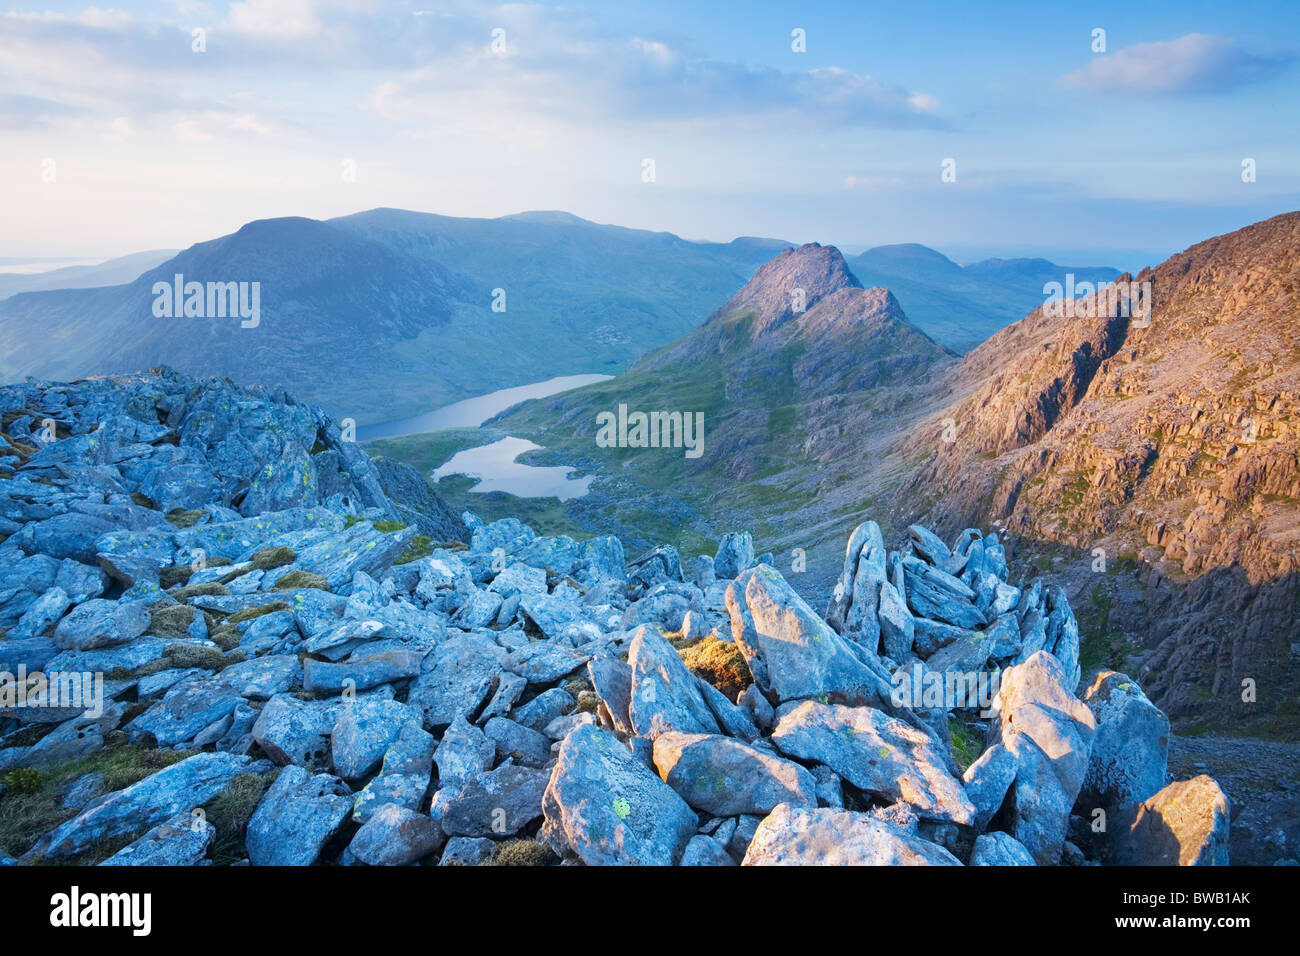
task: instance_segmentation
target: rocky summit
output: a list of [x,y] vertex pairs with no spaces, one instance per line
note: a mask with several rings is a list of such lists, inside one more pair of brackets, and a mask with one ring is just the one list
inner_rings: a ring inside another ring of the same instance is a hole
[[690,865],[916,864],[921,865],[1205,864],[1226,862],[1228,802],[1214,779],[1168,780],[1169,721],[1125,674],[1081,674],[1078,623],[1059,584],[1014,576],[998,536],[969,528],[948,542],[918,525],[891,551],[873,521],[851,530],[839,580],[824,615],[816,612],[740,532],[690,563],[667,544],[629,561],[617,537],[541,536],[519,521],[454,516],[415,472],[370,458],[326,414],[278,392],[159,371],[64,384],[31,381],[0,390],[4,448],[0,448],[0,670],[5,671],[0,727],[0,855],[5,863],[459,865],[491,864]]

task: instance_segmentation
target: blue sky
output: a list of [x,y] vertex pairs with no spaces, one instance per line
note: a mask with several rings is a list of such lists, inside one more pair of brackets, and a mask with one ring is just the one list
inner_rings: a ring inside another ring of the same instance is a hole
[[[381,3],[358,0],[181,1],[97,5],[47,2],[9,7],[0,20],[0,257],[116,255],[147,248],[176,247],[227,233],[250,219],[290,214],[326,218],[380,205],[490,217],[528,209],[564,209],[595,220],[720,240],[746,234],[835,243],[851,251],[877,244],[915,240],[965,260],[991,255],[1045,255],[1070,264],[1106,263],[1128,268],[1154,262],[1196,241],[1300,206],[1300,3],[989,4],[923,3],[606,2],[585,4]],[[945,159],[955,161],[955,182],[940,180]],[[1242,182],[1245,159],[1255,162],[1255,182]],[[793,30],[803,30],[806,51],[792,50]],[[193,50],[195,28],[206,30],[203,52]],[[1105,30],[1105,52],[1094,51],[1096,29]]]

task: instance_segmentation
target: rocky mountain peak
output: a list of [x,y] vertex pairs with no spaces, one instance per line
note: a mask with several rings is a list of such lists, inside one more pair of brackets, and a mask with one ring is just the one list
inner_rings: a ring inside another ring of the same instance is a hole
[[842,289],[861,289],[862,285],[849,269],[842,254],[836,247],[809,243],[796,248],[789,248],[762,265],[740,291],[711,317],[711,321],[748,312],[754,315],[753,332],[755,339],[793,317],[810,309],[823,298]]

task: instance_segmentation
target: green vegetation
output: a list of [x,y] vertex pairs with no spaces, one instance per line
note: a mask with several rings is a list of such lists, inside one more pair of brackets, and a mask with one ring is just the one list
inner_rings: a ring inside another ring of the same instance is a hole
[[229,655],[223,654],[220,649],[206,646],[186,643],[176,643],[168,646],[160,658],[139,668],[134,672],[136,677],[142,677],[172,669],[197,668],[216,672],[245,659],[243,652],[237,651]]
[[[27,771],[24,776],[26,783],[22,788],[10,786],[0,795],[0,852],[17,857],[27,852],[37,837],[49,832],[76,814],[79,809],[63,809],[61,791],[65,785],[86,774],[99,773],[104,775],[104,792],[121,790],[164,768],[192,755],[191,751],[144,749],[133,746],[107,746],[87,758],[41,771]],[[92,865],[101,861],[140,835],[136,833],[127,837],[105,841],[76,857],[59,859],[60,863]]]
[[235,624],[254,619],[261,616],[279,611],[292,609],[286,601],[276,601],[267,604],[245,609],[228,616],[226,623]]
[[325,591],[331,591],[329,583],[324,577],[318,574],[300,569],[295,569],[281,576],[274,585],[274,590],[284,590],[302,588],[313,588]]
[[1103,583],[1097,583],[1090,594],[1087,606],[1079,610],[1077,617],[1080,629],[1080,663],[1082,671],[1086,675],[1100,668],[1109,668],[1123,671],[1127,668],[1126,659],[1128,643],[1124,633],[1110,626],[1112,599]]
[[257,806],[278,771],[274,771],[265,777],[258,774],[244,774],[236,778],[220,793],[202,808],[208,821],[215,829],[215,836],[208,855],[216,865],[228,865],[239,862],[245,858],[245,840],[247,825]]
[[679,655],[690,670],[714,686],[730,700],[735,700],[737,695],[753,682],[752,675],[743,656],[735,644],[719,640],[711,634],[702,639],[678,648]]
[[434,471],[461,451],[491,443],[507,437],[505,432],[489,427],[485,428],[456,428],[391,438],[378,439],[365,445],[365,450],[373,456],[387,457],[413,465],[427,480]]
[[527,839],[513,839],[504,841],[496,846],[491,859],[484,865],[501,866],[549,866],[558,864],[559,860],[550,848],[535,840]]
[[164,518],[180,530],[191,527],[204,517],[205,512],[201,510],[188,510],[177,508],[166,514]]
[[398,565],[410,563],[431,555],[434,548],[432,540],[427,535],[416,534],[397,558],[394,563]]
[[981,735],[977,731],[955,719],[951,719],[948,724],[949,736],[953,756],[960,770],[965,771],[982,753],[984,743]]

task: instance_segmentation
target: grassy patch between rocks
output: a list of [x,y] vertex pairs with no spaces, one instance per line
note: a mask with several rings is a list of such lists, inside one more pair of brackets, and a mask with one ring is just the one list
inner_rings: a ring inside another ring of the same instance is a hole
[[[86,774],[99,773],[104,775],[104,793],[121,790],[164,768],[191,756],[193,752],[120,746],[107,747],[84,759],[28,774],[23,788],[8,787],[0,797],[0,851],[17,858],[27,852],[38,837],[49,832],[78,813],[81,808],[62,809],[60,791],[65,785]],[[138,833],[128,838],[116,838],[103,843],[76,857],[58,859],[57,863],[90,865],[101,861],[134,839]]]

